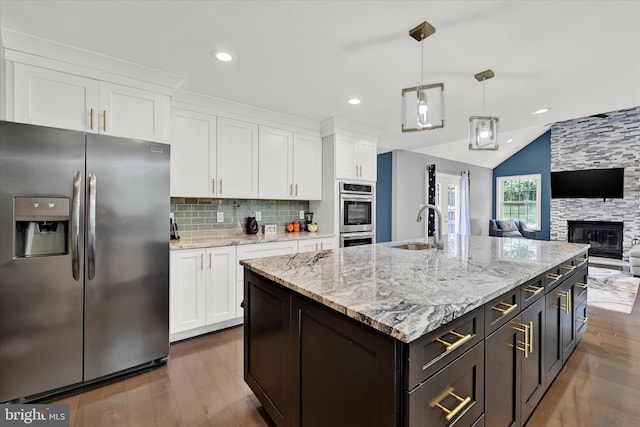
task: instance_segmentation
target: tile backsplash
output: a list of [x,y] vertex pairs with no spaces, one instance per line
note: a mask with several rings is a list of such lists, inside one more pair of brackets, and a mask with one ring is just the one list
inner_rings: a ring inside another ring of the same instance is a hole
[[[255,212],[261,212],[262,219],[259,223],[261,227],[265,224],[276,224],[279,232],[283,230],[286,224],[298,218],[300,210],[309,211],[309,201],[287,200],[263,200],[192,198],[172,198],[170,202],[170,211],[174,214],[175,220],[178,225],[181,238],[214,237],[222,238],[232,236],[237,233],[245,234],[246,217],[255,216]],[[224,222],[217,223],[217,212],[224,212]],[[239,220],[240,227],[238,227],[238,216]]]

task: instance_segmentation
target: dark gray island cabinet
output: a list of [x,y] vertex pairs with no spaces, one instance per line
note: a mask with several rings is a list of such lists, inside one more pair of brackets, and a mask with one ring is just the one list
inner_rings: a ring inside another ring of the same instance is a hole
[[[504,259],[497,257],[494,238],[472,239],[461,258],[458,248],[439,253],[406,254],[386,244],[370,246],[245,261],[244,379],[278,427],[375,426],[523,426],[580,339],[586,327],[587,246],[544,242],[528,246]],[[451,302],[442,304],[447,288]],[[494,255],[473,256],[489,249]],[[478,283],[459,281],[475,277]],[[505,275],[505,284],[495,278]],[[456,281],[458,290],[448,288]],[[452,273],[464,267],[466,272]]]

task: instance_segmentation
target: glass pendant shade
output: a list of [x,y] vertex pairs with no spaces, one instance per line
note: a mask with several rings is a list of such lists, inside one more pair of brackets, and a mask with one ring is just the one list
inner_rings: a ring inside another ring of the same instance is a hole
[[444,127],[444,83],[436,83],[438,84],[420,85],[414,87],[402,89],[402,132],[409,132],[435,129]]
[[499,118],[492,116],[471,116],[469,120],[469,150],[498,150],[498,128]]

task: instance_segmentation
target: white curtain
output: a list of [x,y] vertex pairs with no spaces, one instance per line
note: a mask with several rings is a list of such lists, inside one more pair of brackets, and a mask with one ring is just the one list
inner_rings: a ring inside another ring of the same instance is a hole
[[470,180],[469,179],[470,175],[470,171],[466,170],[461,172],[461,190],[460,203],[459,230],[459,234],[464,235],[471,235],[470,218],[469,195]]

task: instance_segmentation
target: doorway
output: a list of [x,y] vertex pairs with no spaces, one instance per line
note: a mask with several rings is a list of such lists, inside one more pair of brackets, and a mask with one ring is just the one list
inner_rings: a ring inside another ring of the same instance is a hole
[[459,233],[460,205],[461,177],[456,175],[436,173],[436,205],[440,209],[443,218],[442,231],[443,235]]

